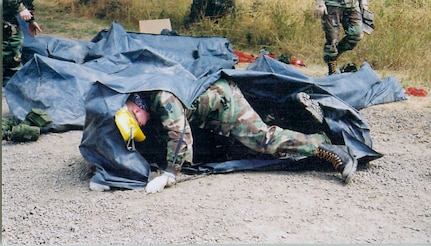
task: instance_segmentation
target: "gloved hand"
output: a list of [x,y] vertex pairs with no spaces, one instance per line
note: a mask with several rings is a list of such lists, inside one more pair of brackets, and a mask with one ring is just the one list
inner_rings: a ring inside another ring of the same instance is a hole
[[361,0],[360,3],[360,7],[362,13],[364,10],[368,10],[368,0]]
[[327,9],[325,3],[325,1],[323,0],[316,0],[316,6],[314,12],[314,17],[317,18],[321,18],[322,16],[327,14]]
[[169,187],[175,184],[176,180],[175,175],[169,172],[164,172],[162,175],[155,178],[148,183],[145,189],[147,193],[154,193],[161,192],[166,186]]
[[25,21],[29,21],[32,17],[33,16],[29,10],[25,8],[23,10],[19,12],[19,14],[20,18],[24,20]]

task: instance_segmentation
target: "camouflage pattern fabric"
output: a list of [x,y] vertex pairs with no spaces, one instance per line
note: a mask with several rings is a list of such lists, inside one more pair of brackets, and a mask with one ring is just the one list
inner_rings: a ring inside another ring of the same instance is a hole
[[4,25],[3,32],[3,49],[2,53],[3,63],[3,68],[12,70],[16,71],[20,68],[21,64],[21,49],[24,37],[20,29],[8,22],[3,23],[3,27]]
[[[167,161],[168,165],[167,170],[175,173],[179,171],[177,166],[180,166],[187,162],[192,164],[193,154],[193,139],[191,129],[185,113],[185,109],[180,101],[172,93],[165,91],[159,91],[156,95],[151,106],[151,110],[156,113],[154,115],[160,116],[163,128],[167,130],[168,139],[167,144]],[[175,153],[178,144],[181,144],[177,157],[174,164]],[[182,135],[184,130],[184,134],[181,143],[179,143]]]
[[[16,71],[20,68],[21,64],[21,52],[23,40],[24,37],[22,32],[16,15],[26,7],[31,13],[34,9],[33,0],[27,0],[23,1],[19,0],[3,0],[3,40],[2,47],[3,51],[2,55],[3,63],[3,68],[11,71],[5,71],[5,73]],[[33,18],[28,22],[34,21],[34,17]]]
[[[249,148],[257,152],[267,154],[271,154],[277,157],[283,156],[286,154],[300,154],[308,156],[312,156],[316,148],[323,142],[330,143],[329,139],[324,135],[319,134],[307,135],[302,133],[281,128],[277,126],[268,126],[264,122],[247,101],[240,90],[235,83],[221,79],[216,82],[194,101],[190,109],[185,109],[180,101],[171,93],[164,91],[159,92],[155,95],[151,109],[161,116],[163,128],[167,130],[168,134],[167,149],[167,155],[168,171],[179,171],[176,169],[186,163],[193,163],[193,137],[189,122],[193,122],[198,123],[199,127],[226,137],[232,134],[236,139]],[[175,165],[173,163],[178,143],[181,144]],[[180,139],[185,126],[184,135],[181,143]]]
[[326,0],[325,3],[326,6],[335,6],[339,7],[352,8],[356,6],[359,6],[359,0]]
[[[355,0],[355,5],[351,7],[347,7],[343,4],[341,4],[342,1],[326,1],[328,14],[323,16],[322,17],[322,27],[325,34],[326,41],[323,49],[324,55],[324,61],[327,62],[336,60],[343,52],[354,49],[357,45],[364,35],[362,27],[362,17],[358,2]],[[341,26],[344,29],[345,35],[341,41],[339,41]],[[333,3],[338,2],[338,4]]]

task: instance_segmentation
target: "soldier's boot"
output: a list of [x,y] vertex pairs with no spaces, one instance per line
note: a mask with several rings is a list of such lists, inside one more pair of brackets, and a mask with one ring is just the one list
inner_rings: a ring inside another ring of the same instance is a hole
[[343,181],[346,183],[350,182],[356,170],[357,166],[357,161],[356,157],[352,155],[347,147],[334,145],[323,143],[316,149],[314,155],[321,159],[329,162],[333,165],[335,169],[341,173]]
[[316,120],[320,123],[323,123],[324,115],[322,110],[319,104],[316,100],[310,98],[310,97],[311,96],[304,92],[301,92],[294,95],[294,99],[301,104],[308,114],[310,115]]
[[304,92],[300,92],[292,95],[290,100],[291,100],[295,103],[295,107],[299,106],[300,108],[304,109],[306,114],[321,124],[323,123],[323,112],[318,102],[310,97],[311,96]]
[[338,73],[337,68],[337,61],[335,60],[331,61],[330,61],[327,63],[328,67],[328,75],[336,74]]

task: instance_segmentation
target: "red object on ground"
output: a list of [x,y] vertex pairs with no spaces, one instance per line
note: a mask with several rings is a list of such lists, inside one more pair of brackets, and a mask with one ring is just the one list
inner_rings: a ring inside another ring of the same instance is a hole
[[299,59],[295,58],[291,58],[290,63],[292,65],[294,65],[300,67],[305,67],[305,65],[303,61]]
[[253,55],[247,54],[238,50],[233,50],[233,51],[238,57],[238,62],[241,62],[250,63],[254,62],[256,58]]
[[424,97],[428,94],[427,93],[424,89],[420,88],[410,87],[406,89],[405,94],[415,96]]

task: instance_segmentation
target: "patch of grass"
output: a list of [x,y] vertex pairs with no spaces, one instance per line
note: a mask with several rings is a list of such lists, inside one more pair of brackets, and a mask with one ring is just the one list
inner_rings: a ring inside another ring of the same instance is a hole
[[[280,0],[236,0],[236,8],[234,12],[216,20],[205,18],[195,23],[186,24],[190,10],[191,1],[187,0],[59,0],[53,1],[45,0],[35,0],[37,17],[46,34],[68,38],[89,40],[101,30],[109,27],[113,21],[118,21],[127,31],[138,31],[138,20],[167,18],[171,19],[172,27],[182,35],[201,36],[222,36],[228,38],[236,48],[256,55],[260,49],[264,48],[277,55],[287,52],[302,59],[308,64],[325,65],[322,59],[322,53],[324,37],[320,21],[312,17],[314,8],[314,1]],[[431,1],[425,0],[387,0],[370,2],[370,10],[376,13],[375,24],[377,28],[372,34],[366,36],[353,51],[347,52],[340,57],[339,63],[354,62],[359,65],[366,61],[370,63],[375,70],[386,76],[393,72],[404,86],[414,86],[431,88],[431,71],[428,66],[431,55],[431,29],[425,27],[431,26],[431,19],[426,17],[431,6]]]
[[83,40],[90,40],[100,31],[109,27],[111,23],[108,21],[100,20],[96,21],[93,19],[86,17],[77,15],[71,12],[71,8],[63,7],[55,1],[35,1],[36,9],[35,16],[43,31],[40,35],[47,35],[70,39]]

